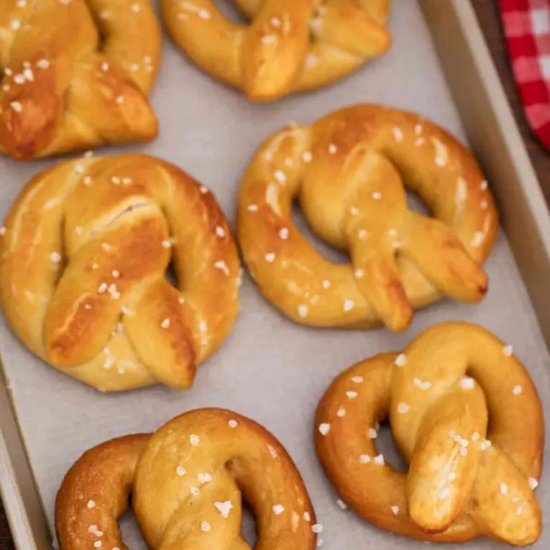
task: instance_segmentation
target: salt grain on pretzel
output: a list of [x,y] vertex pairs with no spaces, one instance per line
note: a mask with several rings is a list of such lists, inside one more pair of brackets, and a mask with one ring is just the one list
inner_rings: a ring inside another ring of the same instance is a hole
[[[325,471],[344,501],[363,518],[379,527],[401,535],[434,542],[461,542],[484,535],[515,545],[530,545],[539,538],[542,527],[541,509],[534,492],[541,472],[544,441],[542,408],[537,392],[527,371],[514,355],[502,354],[503,345],[494,335],[478,326],[465,323],[445,323],[430,328],[415,339],[405,351],[406,361],[400,367],[396,363],[397,354],[385,353],[356,364],[335,379],[320,402],[316,416],[316,426],[331,426],[327,431],[315,430],[317,452]],[[409,465],[408,472],[402,473],[380,459],[375,467],[377,451],[374,425],[388,417],[397,447]],[[352,402],[344,397],[357,376],[363,377],[365,390]],[[346,416],[337,414],[344,399],[346,403]],[[417,380],[430,381],[430,388],[419,387]]]
[[227,84],[244,90],[251,100],[268,101],[276,99],[295,91],[305,91],[328,85],[355,70],[367,60],[385,53],[390,44],[390,36],[385,27],[389,9],[389,0],[370,0],[359,2],[352,0],[234,0],[236,4],[250,21],[249,25],[241,25],[231,21],[222,14],[213,0],[161,0],[161,7],[168,30],[177,45],[200,67]]
[[[445,295],[458,300],[477,303],[486,293],[488,281],[480,266],[490,252],[498,230],[498,218],[493,200],[486,186],[480,186],[483,177],[471,153],[443,130],[416,115],[375,105],[361,105],[337,111],[309,126],[287,128],[268,138],[255,155],[242,181],[239,200],[238,233],[244,257],[254,279],[265,296],[294,320],[314,326],[372,327],[382,323],[393,329],[404,329],[410,323],[413,311]],[[350,253],[352,264],[334,264],[323,258],[302,235],[292,218],[292,204],[297,199],[313,231],[332,246]],[[408,208],[405,188],[420,195],[434,216],[423,216]],[[420,124],[427,143],[419,148],[414,145],[415,129]],[[331,155],[327,149],[330,143],[337,144],[337,152]],[[288,229],[287,239],[280,239],[280,228]],[[302,161],[305,152],[311,152],[311,163]],[[395,128],[399,128],[399,141],[394,140]],[[284,159],[292,159],[292,166],[284,166]],[[284,179],[274,176],[280,171],[284,172]]]
[[[257,547],[272,550],[314,550],[322,525],[317,523],[305,486],[296,467],[283,447],[268,431],[249,419],[221,409],[201,409],[184,414],[170,421],[152,435],[131,435],[106,442],[86,452],[68,472],[57,495],[55,521],[60,550],[87,550],[93,547],[105,549],[125,548],[117,520],[126,510],[130,492],[136,517],[149,548],[201,548],[215,550],[252,550],[240,535],[244,500],[249,505],[257,520]],[[187,435],[195,431],[201,445],[193,447]],[[238,433],[229,426],[232,421],[238,422]]]
[[[237,313],[240,270],[237,252],[225,218],[211,193],[203,194],[193,179],[171,164],[142,154],[100,158],[96,157],[62,163],[37,175],[22,192],[7,218],[0,246],[0,296],[6,317],[12,328],[31,351],[63,372],[103,391],[119,391],[161,382],[176,388],[188,388],[193,382],[197,365],[221,345],[232,325]],[[132,181],[126,185],[111,185],[114,174]],[[166,271],[171,264],[176,281],[174,287],[166,277]],[[83,177],[91,177],[93,185],[84,185]],[[77,164],[82,165],[83,171],[74,171]]]
[[[94,147],[106,143],[124,143],[153,139],[157,132],[157,121],[146,97],[155,82],[161,52],[161,33],[150,0],[120,0],[113,2],[102,0],[74,0],[70,2],[55,0],[38,0],[21,4],[3,0],[0,17],[0,151],[19,159],[33,158]],[[99,16],[107,4],[109,8],[108,22]],[[146,58],[148,62],[132,72],[132,66]]]

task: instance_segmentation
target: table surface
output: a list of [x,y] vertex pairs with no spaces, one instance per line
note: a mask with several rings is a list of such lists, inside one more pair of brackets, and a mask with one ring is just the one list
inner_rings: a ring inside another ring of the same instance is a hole
[[[512,107],[522,135],[531,159],[537,173],[547,204],[550,204],[550,155],[539,143],[531,132],[524,116],[507,55],[498,11],[494,0],[472,0],[501,79],[504,84],[508,99]],[[0,550],[15,550],[13,545],[1,501],[0,502]]]

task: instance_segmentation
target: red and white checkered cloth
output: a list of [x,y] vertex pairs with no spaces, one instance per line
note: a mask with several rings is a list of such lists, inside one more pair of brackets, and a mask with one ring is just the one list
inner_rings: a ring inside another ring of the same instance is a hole
[[550,150],[550,0],[499,0],[504,24],[504,28],[516,80],[527,117],[532,128],[546,148]]

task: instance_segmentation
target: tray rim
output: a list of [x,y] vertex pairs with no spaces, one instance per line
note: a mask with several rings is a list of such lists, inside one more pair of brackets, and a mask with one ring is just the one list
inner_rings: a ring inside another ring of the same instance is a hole
[[[418,0],[431,31],[443,72],[454,100],[470,146],[491,183],[491,188],[497,199],[502,224],[526,288],[547,346],[550,350],[550,290],[545,283],[550,278],[550,213],[518,126],[516,122],[472,5],[473,1],[449,0],[449,9],[443,9],[439,0]],[[483,94],[476,93],[476,101],[471,101],[472,89]],[[460,66],[460,73],[453,71],[455,66]]]
[[[518,127],[476,17],[471,0],[449,0],[443,4],[440,0],[417,0],[423,12],[438,51],[439,60],[470,143],[492,181],[507,181],[496,188],[500,208],[503,215],[501,220],[542,330],[547,346],[550,347],[550,290],[541,293],[542,278],[540,270],[550,275],[550,214]],[[37,550],[47,548],[52,544],[50,532],[18,422],[15,408],[0,356],[0,494],[16,549]],[[482,110],[493,123],[491,130],[481,131],[472,121],[480,115]],[[472,102],[464,89],[466,81],[478,88],[484,101]],[[496,170],[490,159],[494,159],[493,147],[498,147],[500,157],[507,161],[501,170]],[[455,77],[451,68],[451,60],[462,59],[460,79]],[[526,225],[529,230],[530,246],[525,246]],[[520,210],[521,216],[512,215],[512,206]]]

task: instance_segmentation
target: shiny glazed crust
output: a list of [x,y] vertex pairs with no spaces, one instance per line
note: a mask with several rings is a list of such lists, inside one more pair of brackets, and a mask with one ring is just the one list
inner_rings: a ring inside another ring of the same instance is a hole
[[[536,542],[542,530],[541,510],[534,492],[541,474],[544,439],[544,424],[539,397],[527,371],[508,347],[486,330],[475,325],[457,322],[437,325],[422,333],[401,353],[382,354],[354,365],[335,379],[321,400],[316,413],[315,436],[317,452],[326,473],[344,500],[364,519],[385,530],[426,541],[453,542],[466,541],[484,535],[515,545],[527,545]],[[377,426],[388,417],[395,441],[409,468],[407,474],[394,469],[376,449]]]
[[[99,158],[89,158],[61,163],[37,175],[21,193],[6,220],[0,245],[0,296],[6,317],[13,330],[31,351],[61,371],[103,391],[120,391],[161,382],[180,389],[189,387],[193,382],[197,365],[219,347],[227,335],[238,312],[239,259],[226,219],[209,190],[170,163],[144,155],[124,155]],[[175,278],[175,286],[166,279],[166,270],[170,265]]]
[[104,443],[85,453],[68,472],[58,493],[56,504],[56,529],[61,550],[82,550],[96,547],[125,549],[116,519],[126,510],[129,493],[133,493],[133,503],[136,516],[149,548],[178,549],[252,550],[241,537],[242,499],[246,501],[255,515],[258,538],[255,548],[268,550],[314,550],[317,537],[312,529],[315,517],[305,486],[296,467],[283,447],[269,432],[251,420],[226,410],[216,409],[201,409],[186,413],[172,420],[152,435],[127,436]]
[[157,135],[157,121],[146,97],[155,81],[160,62],[161,34],[150,0],[73,0],[65,2],[58,0],[3,0],[0,12],[0,75],[4,72],[0,87],[0,151],[18,159],[27,159],[86,149],[109,143],[124,143],[150,140]]
[[258,101],[272,101],[295,91],[306,91],[326,86],[355,70],[367,60],[385,53],[390,45],[390,35],[385,26],[389,9],[389,0],[234,0],[249,21],[249,25],[240,25],[227,19],[212,0],[161,0],[162,11],[168,30],[176,44],[200,67],[223,82],[244,90],[250,99]]
[[[248,269],[266,298],[295,321],[314,326],[374,327],[383,323],[393,330],[403,330],[411,322],[413,310],[430,303],[444,295],[468,302],[481,301],[487,289],[488,281],[480,266],[491,250],[498,231],[498,216],[492,196],[472,154],[445,131],[417,115],[377,105],[357,105],[330,114],[310,126],[290,126],[269,137],[254,156],[242,180],[238,208],[238,238]],[[312,230],[327,243],[350,254],[351,264],[337,264],[327,261],[304,237],[291,218],[294,198],[298,202]],[[405,186],[423,199],[434,217],[428,217],[408,209]]]

